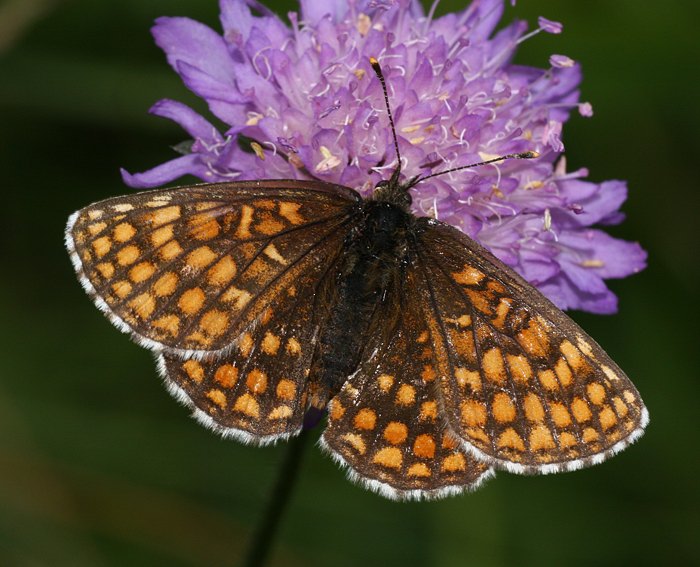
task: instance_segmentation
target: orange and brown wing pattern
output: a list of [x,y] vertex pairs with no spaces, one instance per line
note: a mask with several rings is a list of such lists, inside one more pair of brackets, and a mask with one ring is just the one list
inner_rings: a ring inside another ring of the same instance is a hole
[[[234,343],[233,348],[224,355],[202,360],[193,358],[185,359],[168,354],[159,356],[159,369],[172,393],[195,410],[194,415],[199,421],[219,433],[245,442],[264,444],[298,433],[302,426],[304,415],[311,400],[310,391],[315,386],[309,383],[309,373],[316,344],[320,322],[316,304],[321,298],[325,282],[334,277],[334,259],[326,264],[316,264],[300,276],[293,287],[288,288],[269,304],[255,325],[246,330]],[[336,261],[343,235],[337,235],[328,241],[335,240]]]
[[641,435],[648,421],[648,413],[634,385],[593,339],[531,286],[479,245],[452,227],[426,219],[418,245],[421,265],[432,295],[425,305],[425,314],[436,353],[440,378],[440,401],[448,423],[472,454],[488,463],[518,473],[542,473],[572,470],[603,461],[608,456],[622,449]]
[[388,302],[375,316],[374,331],[368,335],[363,364],[347,381],[329,405],[328,426],[321,439],[322,446],[340,463],[348,468],[350,478],[387,497],[397,499],[427,499],[438,498],[476,488],[493,473],[490,467],[465,452],[442,418],[438,390],[435,354],[420,304],[428,298],[419,285],[410,277],[403,285],[412,293],[393,293]]
[[130,332],[142,346],[184,356],[200,355],[224,350],[247,328],[263,315],[269,303],[292,288],[301,275],[326,261],[335,241],[330,235],[337,234],[348,222],[359,197],[353,190],[329,184],[286,181],[212,184],[154,191],[109,199],[83,208],[70,218],[66,233],[66,243],[82,283],[95,302],[121,330]]

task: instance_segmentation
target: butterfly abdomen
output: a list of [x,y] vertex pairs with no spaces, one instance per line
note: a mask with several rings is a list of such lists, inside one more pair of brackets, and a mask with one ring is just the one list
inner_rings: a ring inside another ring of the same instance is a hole
[[360,208],[361,221],[345,243],[343,259],[338,266],[333,296],[328,303],[330,307],[328,318],[320,332],[315,363],[312,368],[312,381],[317,380],[327,388],[327,399],[335,395],[345,381],[357,368],[363,357],[368,354],[363,352],[364,343],[374,312],[400,282],[407,249],[407,233],[414,217],[392,204],[367,201]]

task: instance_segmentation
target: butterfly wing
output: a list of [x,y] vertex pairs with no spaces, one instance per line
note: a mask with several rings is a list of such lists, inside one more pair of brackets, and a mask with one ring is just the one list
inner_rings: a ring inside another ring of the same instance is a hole
[[423,308],[438,361],[440,403],[450,427],[462,441],[465,449],[484,462],[518,473],[542,473],[572,470],[602,461],[639,437],[648,421],[648,413],[634,385],[594,340],[522,278],[478,244],[453,227],[433,220],[420,219],[417,241],[418,264],[431,294]]
[[319,182],[277,181],[208,184],[152,191],[108,199],[89,206],[70,216],[66,232],[66,244],[81,282],[97,305],[119,329],[131,333],[137,342],[151,349],[187,357],[223,352],[260,317],[274,299],[290,292],[301,275],[326,261],[338,245],[338,238],[361,197],[349,188]]
[[493,474],[489,466],[475,459],[463,450],[442,419],[435,372],[436,357],[422,310],[421,304],[429,299],[427,289],[412,271],[395,280],[395,286],[386,295],[386,302],[375,312],[363,351],[363,362],[329,404],[328,426],[320,442],[334,459],[348,468],[350,478],[387,497],[397,499],[426,499],[442,497],[475,488]]
[[306,411],[313,400],[313,393],[324,386],[309,374],[325,312],[321,304],[327,304],[329,286],[335,279],[338,263],[342,262],[343,242],[347,231],[339,231],[328,236],[323,244],[326,249],[323,262],[313,263],[295,279],[294,284],[273,299],[255,325],[248,328],[225,354],[200,360],[194,358],[184,359],[176,355],[164,354],[159,356],[159,368],[171,393],[194,410],[194,416],[202,423],[224,436],[230,436],[247,443],[266,444],[298,433],[302,427]]

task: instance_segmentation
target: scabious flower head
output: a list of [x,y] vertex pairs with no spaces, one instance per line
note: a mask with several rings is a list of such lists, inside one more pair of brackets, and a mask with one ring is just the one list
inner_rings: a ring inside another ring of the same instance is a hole
[[541,153],[540,159],[508,161],[431,178],[411,189],[415,214],[434,216],[465,231],[528,279],[560,307],[607,313],[616,311],[617,300],[603,280],[624,277],[645,267],[646,254],[638,244],[619,240],[592,226],[618,224],[623,218],[619,210],[627,191],[624,181],[586,182],[587,170],[566,172],[561,128],[575,108],[583,117],[592,115],[591,104],[579,101],[580,66],[565,55],[552,55],[547,69],[512,64],[518,44],[539,32],[561,34],[562,25],[540,17],[538,29],[527,33],[527,23],[517,21],[495,33],[504,8],[502,0],[474,0],[463,12],[437,17],[414,0],[300,0],[300,14],[290,13],[288,24],[254,0],[220,0],[222,34],[188,18],[159,18],[153,29],[154,38],[189,89],[206,101],[212,114],[225,126],[218,127],[183,104],[170,100],[159,101],[150,112],[179,123],[193,140],[186,154],[145,172],[122,175],[129,185],[141,188],[157,186],[188,174],[209,182],[251,179],[314,178],[352,187],[366,196],[396,168],[397,163],[380,83],[372,71],[368,58],[377,57],[385,74],[399,138],[404,180],[506,154],[531,150]]

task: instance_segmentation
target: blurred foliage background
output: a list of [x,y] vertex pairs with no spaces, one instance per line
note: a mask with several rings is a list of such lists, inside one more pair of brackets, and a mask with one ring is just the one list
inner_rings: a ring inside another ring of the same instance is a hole
[[[146,115],[150,105],[161,97],[175,98],[204,110],[168,66],[147,31],[159,15],[186,15],[218,28],[216,0],[6,0],[0,6],[0,150],[2,189],[0,205],[1,278],[0,288],[0,566],[204,566],[235,565],[262,510],[285,447],[253,448],[222,440],[196,424],[162,387],[149,354],[112,328],[81,291],[62,245],[63,226],[69,213],[91,202],[127,191],[117,173],[121,165],[138,172],[173,156],[169,146],[181,141],[184,133],[172,123]],[[604,465],[576,473],[544,477],[521,477],[502,473],[476,494],[430,503],[391,503],[346,481],[343,473],[314,447],[307,451],[297,490],[286,515],[271,564],[279,566],[431,565],[438,566],[643,566],[700,564],[698,480],[698,212],[699,54],[697,34],[700,6],[695,0],[665,2],[529,0],[507,8],[504,20],[542,16],[565,23],[563,36],[541,35],[523,44],[518,62],[545,67],[550,53],[563,53],[584,63],[583,99],[594,103],[594,118],[573,117],[564,130],[570,169],[589,166],[592,180],[629,179],[628,221],[612,234],[641,242],[650,253],[649,268],[640,275],[611,284],[620,297],[620,314],[609,317],[572,314],[631,375],[650,408],[652,423],[641,441]],[[438,13],[462,8],[465,2],[443,1]],[[292,2],[272,5],[282,14],[296,7]]]

